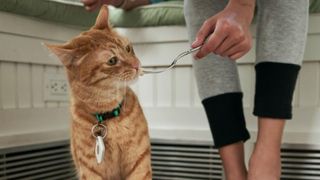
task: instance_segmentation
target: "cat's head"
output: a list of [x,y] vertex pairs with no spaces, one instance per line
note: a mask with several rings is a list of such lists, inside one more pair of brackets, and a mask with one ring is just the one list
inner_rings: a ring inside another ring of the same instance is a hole
[[61,60],[62,64],[66,67],[70,83],[76,82],[88,87],[88,86],[106,88],[104,87],[118,86],[122,86],[127,84],[136,79],[139,75],[140,62],[135,55],[133,48],[129,41],[115,32],[110,25],[108,21],[108,8],[104,5],[100,11],[94,26],[89,30],[83,33],[64,44],[60,45],[46,45],[49,49],[52,52]]

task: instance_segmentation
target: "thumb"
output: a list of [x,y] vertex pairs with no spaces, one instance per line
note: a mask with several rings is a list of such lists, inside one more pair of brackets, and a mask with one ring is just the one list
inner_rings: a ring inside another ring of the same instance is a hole
[[194,42],[191,44],[192,48],[198,47],[198,46],[202,45],[208,36],[214,31],[216,23],[216,19],[214,15],[213,17],[212,17],[204,22],[200,28],[196,36],[196,38]]

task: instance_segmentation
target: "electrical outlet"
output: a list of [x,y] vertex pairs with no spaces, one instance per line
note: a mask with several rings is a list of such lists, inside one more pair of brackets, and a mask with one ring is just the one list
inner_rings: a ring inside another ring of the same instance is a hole
[[68,101],[69,99],[69,90],[68,82],[65,75],[64,74],[54,73],[45,73],[44,79],[45,77],[44,86],[44,100],[47,101]]
[[67,95],[67,85],[65,80],[61,80],[51,79],[48,85],[49,85],[50,94],[55,95]]

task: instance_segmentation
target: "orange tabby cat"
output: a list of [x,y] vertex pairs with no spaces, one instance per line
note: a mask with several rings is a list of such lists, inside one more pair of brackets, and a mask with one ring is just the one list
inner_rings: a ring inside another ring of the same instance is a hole
[[[140,62],[135,55],[132,47],[126,39],[118,35],[110,26],[108,22],[108,8],[104,5],[100,11],[95,24],[90,30],[82,33],[70,41],[63,45],[47,45],[50,50],[61,60],[65,67],[71,88],[71,113],[72,117],[71,138],[71,148],[72,154],[79,176],[81,180],[152,180],[150,142],[148,132],[147,124],[137,98],[131,89],[125,85],[138,78]],[[95,151],[98,135],[102,141]],[[98,161],[95,153],[102,154],[101,162]],[[103,151],[102,146],[105,146],[105,153],[100,153]]]

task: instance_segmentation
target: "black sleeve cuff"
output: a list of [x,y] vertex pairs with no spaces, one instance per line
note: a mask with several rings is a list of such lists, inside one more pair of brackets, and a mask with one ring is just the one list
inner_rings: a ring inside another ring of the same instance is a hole
[[245,120],[243,112],[242,99],[242,93],[238,92],[236,93],[228,93],[208,98],[202,101],[208,118],[210,127],[214,141],[214,145],[218,148],[241,141],[247,141],[250,137],[248,130],[246,128]]
[[298,74],[300,69],[300,65],[280,63],[270,62],[263,62],[256,65],[256,88],[254,104],[254,110],[253,114],[260,117],[265,117],[281,119],[292,119],[292,102],[293,94]]

